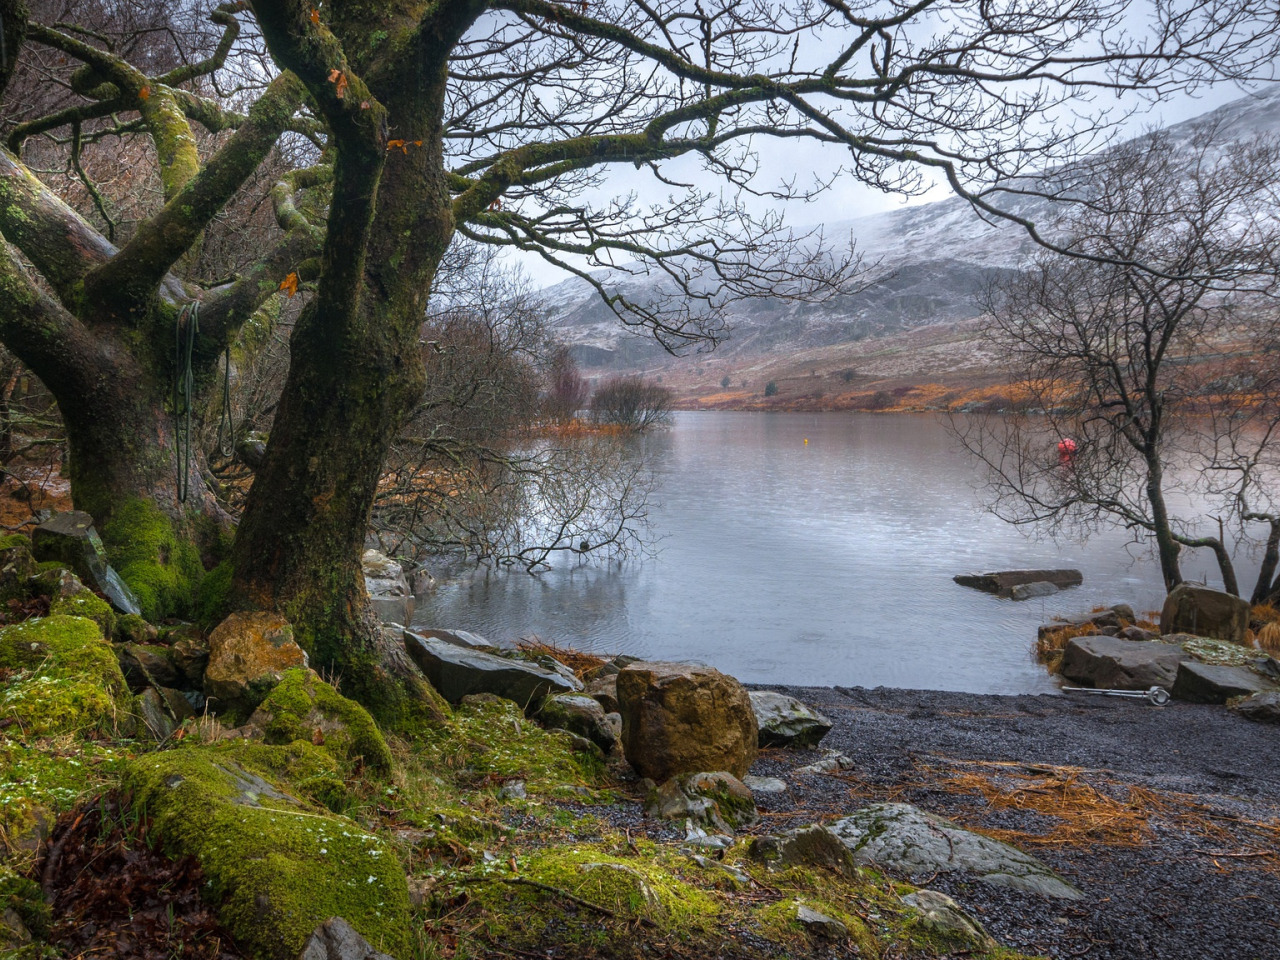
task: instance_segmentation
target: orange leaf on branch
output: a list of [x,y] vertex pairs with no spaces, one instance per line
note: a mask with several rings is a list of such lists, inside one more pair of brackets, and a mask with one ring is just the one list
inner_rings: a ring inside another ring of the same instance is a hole
[[348,81],[344,73],[336,68],[331,70],[328,78],[330,82],[335,84],[335,91],[337,98],[344,99],[348,88]]
[[138,92],[138,98],[143,101],[148,100],[151,92],[149,86],[142,86]]
[[290,299],[296,294],[299,281],[298,275],[295,271],[289,273],[279,285],[279,290],[285,292]]

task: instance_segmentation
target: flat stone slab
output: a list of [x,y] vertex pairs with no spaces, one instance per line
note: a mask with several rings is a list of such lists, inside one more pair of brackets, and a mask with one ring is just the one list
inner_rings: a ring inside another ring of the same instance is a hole
[[969,873],[988,883],[1058,899],[1082,900],[1083,894],[1035,858],[1009,845],[964,829],[947,820],[904,803],[885,803],[869,806],[829,826],[852,853],[857,863],[877,865],[911,877],[951,872]]
[[1246,667],[1208,664],[1189,660],[1180,664],[1171,692],[1173,698],[1196,703],[1223,704],[1233,697],[1246,696],[1276,690],[1276,685],[1267,681]]
[[1180,663],[1192,657],[1178,645],[1151,641],[1135,641],[1100,635],[1071,638],[1067,644],[1060,669],[1062,675],[1073,682],[1105,689],[1145,690],[1157,685],[1170,689],[1177,676]]
[[1082,584],[1083,578],[1081,571],[1073,569],[1048,569],[1044,570],[1027,570],[999,571],[976,574],[957,575],[953,579],[957,584],[1000,595],[1011,596],[1013,588],[1022,585],[1037,583],[1046,583],[1061,589]]
[[108,563],[105,548],[94,526],[92,515],[82,511],[67,511],[58,514],[36,528],[31,535],[34,558],[38,561],[56,561],[68,567],[84,582],[98,588],[116,610],[126,614],[139,615],[141,611],[138,600],[129,587]]
[[478,650],[456,646],[445,641],[406,632],[404,636],[406,650],[436,689],[451,703],[458,703],[466,696],[473,694],[492,694],[515,702],[523,708],[554,694],[576,693],[579,688],[569,679],[556,672],[528,662],[500,657]]

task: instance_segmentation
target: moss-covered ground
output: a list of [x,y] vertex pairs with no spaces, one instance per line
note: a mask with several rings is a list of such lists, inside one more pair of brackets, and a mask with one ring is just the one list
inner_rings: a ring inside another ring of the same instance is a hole
[[[204,894],[229,936],[247,956],[291,960],[315,924],[340,914],[378,948],[402,960],[465,960],[486,957],[816,957],[1014,957],[983,945],[947,943],[921,926],[899,899],[909,888],[871,872],[842,875],[817,869],[772,870],[748,858],[744,840],[723,852],[683,849],[676,829],[649,831],[640,819],[641,787],[633,780],[617,780],[597,750],[562,732],[543,730],[510,702],[473,697],[414,741],[382,735],[365,712],[307,671],[291,671],[264,704],[266,717],[254,740],[234,737],[206,718],[193,719],[162,745],[133,740],[135,706],[98,621],[57,614],[0,630],[0,893],[37,936],[49,926],[40,902],[38,840],[61,813],[65,824],[110,791],[146,829],[134,832],[172,858],[194,856],[203,872]],[[795,919],[801,903],[844,924],[847,937],[817,934]],[[58,955],[55,948],[25,946],[21,957]]]

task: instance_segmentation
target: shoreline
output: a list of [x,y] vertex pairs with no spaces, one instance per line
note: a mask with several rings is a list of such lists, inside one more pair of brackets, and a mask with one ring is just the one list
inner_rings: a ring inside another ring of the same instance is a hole
[[[956,874],[934,877],[924,884],[950,894],[968,908],[1006,946],[1051,957],[1085,957],[1113,960],[1208,958],[1259,960],[1274,957],[1280,934],[1280,859],[1274,846],[1260,852],[1247,822],[1270,823],[1280,831],[1280,737],[1217,706],[1178,703],[1158,708],[1142,700],[1050,694],[982,694],[856,687],[805,687],[750,684],[798,697],[836,722],[820,746],[847,754],[854,768],[838,775],[797,776],[793,771],[821,755],[821,751],[764,750],[752,773],[783,778],[790,790],[779,798],[762,797],[760,805],[769,831],[845,815],[876,800],[900,800],[986,831],[1047,835],[1085,810],[1065,811],[1062,819],[1013,805],[1002,807],[990,799],[1004,786],[1042,777],[1050,784],[1075,783],[1121,803],[1136,796],[1169,797],[1169,807],[1128,832],[1086,843],[1018,843],[1082,889],[1086,899],[1066,904],[991,886]],[[983,782],[997,792],[984,795],[957,788]],[[1227,831],[1206,836],[1204,824]]]

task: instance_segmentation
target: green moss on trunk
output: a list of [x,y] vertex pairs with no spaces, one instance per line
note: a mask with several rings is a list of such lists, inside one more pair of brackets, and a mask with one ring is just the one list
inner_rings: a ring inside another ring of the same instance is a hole
[[180,534],[173,519],[151,503],[137,498],[116,506],[102,530],[102,537],[113,565],[138,598],[144,617],[153,621],[169,617],[188,617],[192,612],[197,591],[204,574],[198,546],[191,538]]

